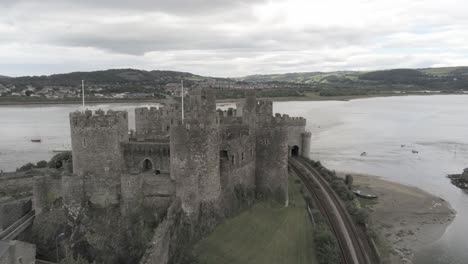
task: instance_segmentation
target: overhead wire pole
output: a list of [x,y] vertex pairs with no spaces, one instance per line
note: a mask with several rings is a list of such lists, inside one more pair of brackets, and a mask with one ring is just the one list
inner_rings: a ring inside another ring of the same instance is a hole
[[182,123],[184,123],[184,91],[183,80],[181,80],[181,105],[182,103],[181,111],[182,111],[181,115],[182,119]]

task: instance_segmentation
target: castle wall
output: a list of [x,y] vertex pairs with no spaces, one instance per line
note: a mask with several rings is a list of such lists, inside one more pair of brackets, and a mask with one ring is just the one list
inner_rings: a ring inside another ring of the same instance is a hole
[[169,135],[170,131],[170,127],[173,125],[177,118],[180,114],[180,110],[178,105],[175,104],[170,106],[165,106],[158,108],[154,107],[148,108],[144,107],[135,109],[135,124],[136,132],[141,135]]
[[144,206],[153,210],[159,214],[163,214],[173,200],[175,195],[175,186],[173,181],[172,181],[167,173],[161,174],[154,174],[152,171],[147,173],[125,174],[121,176],[121,209],[124,214]]
[[221,184],[223,191],[228,189],[232,190],[235,186],[240,185],[248,189],[252,189],[255,188],[255,141],[252,137],[247,135],[223,141],[220,148],[220,170]]
[[84,181],[83,176],[72,175],[70,176],[62,176],[62,194],[64,206],[73,212],[81,207],[82,202],[85,197],[84,188]]
[[0,204],[0,231],[8,227],[19,219],[30,211],[32,207],[31,197],[26,197],[28,198],[24,198],[6,202]]
[[143,199],[142,189],[143,187],[143,177],[139,174],[123,174],[121,177],[121,210],[123,214],[129,213],[141,206]]
[[35,210],[36,214],[40,214],[41,212],[49,210],[52,206],[54,202],[62,196],[62,182],[61,178],[49,176],[34,176],[33,193],[33,207]]
[[151,160],[153,171],[157,170],[168,173],[170,172],[170,148],[169,141],[166,143],[138,142],[127,142],[122,144],[124,154],[124,158],[127,170],[143,170],[143,163],[145,159]]

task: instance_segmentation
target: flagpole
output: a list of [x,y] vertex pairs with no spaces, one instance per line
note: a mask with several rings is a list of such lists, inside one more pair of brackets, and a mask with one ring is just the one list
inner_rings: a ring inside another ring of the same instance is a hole
[[85,111],[85,100],[84,85],[84,80],[82,80],[82,103],[83,111]]
[[181,106],[182,115],[181,113],[182,119],[182,123],[184,123],[184,91],[183,80],[181,80],[181,101],[182,107]]

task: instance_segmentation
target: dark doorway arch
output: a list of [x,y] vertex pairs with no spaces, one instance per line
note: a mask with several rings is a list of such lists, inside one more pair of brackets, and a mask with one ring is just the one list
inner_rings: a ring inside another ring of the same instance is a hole
[[142,167],[143,167],[142,169],[145,173],[145,171],[149,171],[153,169],[153,165],[151,161],[149,159],[145,159],[143,162]]
[[299,148],[296,144],[296,146],[293,146],[291,150],[291,156],[294,157],[298,157],[299,155]]

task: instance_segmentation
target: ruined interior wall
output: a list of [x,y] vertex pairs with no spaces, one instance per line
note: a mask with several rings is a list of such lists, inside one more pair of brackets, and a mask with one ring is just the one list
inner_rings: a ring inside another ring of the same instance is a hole
[[156,228],[152,239],[149,244],[148,248],[140,261],[140,264],[152,264],[156,263],[160,264],[177,263],[177,258],[181,258],[185,252],[182,252],[186,246],[190,244],[191,236],[191,232],[185,232],[183,224],[183,216],[180,201],[175,199],[171,204],[167,211],[167,214],[165,218]]
[[83,177],[84,183],[84,192],[85,196],[92,204],[97,206],[104,207],[111,205],[115,205],[119,203],[120,187],[120,175],[87,175]]
[[55,201],[62,196],[62,182],[61,177],[55,177],[49,175],[45,176],[34,176],[33,193],[33,206],[35,210],[36,214],[40,214],[42,211],[46,211],[50,209]]
[[73,175],[71,176],[62,176],[62,194],[64,206],[72,210],[76,209],[81,207],[81,203],[84,198],[84,180],[82,176]]
[[124,158],[127,171],[137,170],[140,171],[143,169],[143,162],[146,158],[151,161],[153,166],[153,170],[159,170],[164,173],[170,173],[170,147],[169,142],[166,144],[161,143],[143,142],[129,142],[124,144],[123,143]]
[[141,204],[143,200],[142,188],[143,186],[143,178],[141,174],[134,174],[136,175],[128,174],[123,174],[121,177],[121,185],[120,183],[121,191],[121,211],[124,215],[138,209]]
[[247,188],[255,188],[255,141],[254,137],[248,135],[228,140],[223,140],[220,149],[220,167],[221,185],[223,190],[232,188],[237,185],[241,185]]

